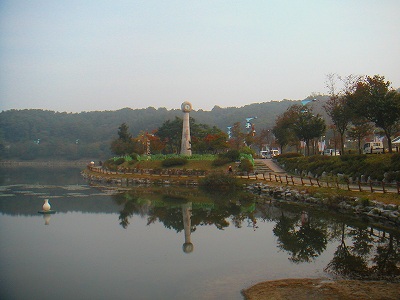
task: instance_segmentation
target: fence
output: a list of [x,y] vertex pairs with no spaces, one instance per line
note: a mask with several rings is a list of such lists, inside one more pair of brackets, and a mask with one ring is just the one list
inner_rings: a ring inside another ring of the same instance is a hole
[[260,179],[260,175],[261,175],[263,180],[268,181],[272,181],[277,182],[288,185],[315,186],[321,187],[336,188],[345,189],[351,191],[366,191],[370,192],[395,193],[400,194],[400,182],[390,183],[382,181],[372,181],[364,182],[358,181],[355,183],[351,183],[348,181],[340,181],[336,178],[322,180],[317,178],[297,176],[282,175],[274,173],[269,173],[266,177],[266,173],[260,174],[252,174],[251,173],[244,176],[242,174],[241,178],[245,177],[248,179]]

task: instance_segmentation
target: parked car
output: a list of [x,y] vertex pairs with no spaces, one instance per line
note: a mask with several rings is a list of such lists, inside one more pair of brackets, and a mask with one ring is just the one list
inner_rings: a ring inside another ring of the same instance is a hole
[[273,150],[266,150],[260,151],[260,157],[266,159],[264,158],[269,158],[269,159],[277,156],[280,155],[280,154],[279,150],[275,149],[271,149]]
[[365,154],[380,153],[384,153],[384,149],[383,144],[382,142],[368,142],[364,144],[363,149],[363,153]]
[[269,152],[269,150],[264,150],[260,151],[260,158],[264,159],[268,157],[267,156]]
[[326,149],[323,151],[323,155],[338,156],[340,155],[340,151],[338,149],[334,150],[336,149]]
[[276,156],[280,155],[280,154],[279,150],[275,149],[274,149],[270,151],[270,158],[276,157]]

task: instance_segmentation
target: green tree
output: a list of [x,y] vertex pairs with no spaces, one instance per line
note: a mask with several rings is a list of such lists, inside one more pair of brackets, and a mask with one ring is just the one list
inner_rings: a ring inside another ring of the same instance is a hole
[[373,130],[374,126],[364,118],[362,117],[357,116],[353,117],[352,122],[347,133],[348,137],[357,141],[359,154],[361,154],[361,141],[368,136],[373,133]]
[[155,133],[165,145],[165,151],[168,153],[179,153],[181,143],[182,131],[183,121],[180,117],[175,117],[173,121],[169,120],[166,121],[159,127]]
[[392,152],[392,137],[399,128],[400,122],[400,94],[390,87],[391,83],[385,80],[384,76],[374,75],[373,77],[367,76],[356,83],[354,87],[354,91],[348,93],[347,95],[350,107],[360,116],[364,117],[369,121],[374,123],[375,125],[383,130],[388,141],[389,152]]
[[272,137],[271,130],[269,129],[262,129],[259,134],[256,134],[255,138],[254,136],[254,141],[253,145],[255,145],[258,149],[262,149],[263,146],[266,145],[270,146],[272,143]]
[[125,124],[127,123],[122,123],[118,129],[118,138],[114,140],[111,142],[111,146],[110,148],[112,152],[113,153],[117,155],[128,155],[134,152],[135,152],[135,143],[132,138],[131,134],[129,132],[129,127]]
[[303,106],[297,105],[293,105],[294,115],[294,121],[292,125],[292,129],[297,138],[305,142],[307,149],[307,155],[310,155],[310,151],[309,147],[311,139],[317,138],[321,136],[325,133],[326,127],[325,121],[319,114],[315,115],[312,113],[312,109],[304,110]]
[[[359,79],[359,77],[352,75],[343,78],[334,74],[329,74],[327,77],[327,86],[329,93],[330,98],[323,107],[330,118],[336,130],[340,136],[340,141],[341,153],[344,153],[344,140],[345,134],[350,124],[354,114],[353,110],[349,107],[347,94],[351,92],[354,87],[354,83]],[[336,86],[336,77],[342,82],[344,86],[341,91],[337,91]]]
[[298,143],[298,140],[294,134],[293,129],[293,125],[295,121],[298,112],[297,110],[298,106],[290,106],[285,112],[281,114],[276,118],[275,125],[272,130],[275,137],[276,141],[279,145],[281,149],[281,153],[283,153],[285,146],[292,143]]
[[122,123],[118,129],[118,135],[120,140],[124,142],[129,142],[131,140],[132,136],[129,132],[129,128],[126,123]]

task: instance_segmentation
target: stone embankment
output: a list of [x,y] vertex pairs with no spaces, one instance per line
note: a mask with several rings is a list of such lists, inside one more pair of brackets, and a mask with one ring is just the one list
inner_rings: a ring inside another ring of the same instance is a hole
[[111,174],[108,176],[98,173],[96,174],[84,172],[80,172],[84,178],[89,181],[93,183],[112,185],[121,186],[146,185],[154,184],[171,185],[177,185],[198,186],[198,177],[180,176],[172,176],[168,175],[164,176],[158,175],[160,176],[132,176],[122,177],[126,174]]
[[371,201],[357,197],[348,197],[335,195],[329,196],[313,196],[303,191],[299,191],[288,187],[280,186],[271,186],[265,183],[256,182],[245,186],[245,189],[254,193],[271,197],[275,199],[283,201],[303,203],[337,210],[343,213],[350,214],[362,217],[366,217],[381,224],[399,228],[400,224],[400,209],[398,205],[392,204],[386,204],[376,201]]

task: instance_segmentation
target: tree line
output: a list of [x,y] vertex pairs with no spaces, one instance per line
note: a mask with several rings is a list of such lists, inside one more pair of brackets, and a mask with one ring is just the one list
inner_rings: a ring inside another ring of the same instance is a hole
[[[181,109],[171,109],[149,107],[145,109],[137,109],[125,108],[115,111],[98,111],[75,113],[59,112],[36,109],[10,110],[0,112],[0,159],[19,159],[23,160],[44,159],[65,159],[69,160],[84,159],[105,159],[113,155],[109,145],[115,139],[118,128],[122,123],[126,124],[133,137],[137,137],[146,133],[153,133],[163,126],[164,122],[169,122],[172,127],[176,125],[175,117],[182,117]],[[223,108],[216,106],[210,111],[193,110],[190,114],[198,124],[207,124],[211,129],[215,127],[223,132],[227,131],[227,126],[231,126],[236,122],[244,123],[245,118],[251,116],[257,116],[256,123],[257,128],[272,127],[276,115],[298,101],[284,100],[252,104],[241,107],[233,107]],[[168,140],[165,151],[176,152],[176,138]],[[199,151],[206,146],[198,144]],[[196,142],[196,134],[191,139]],[[153,142],[151,146],[158,147]],[[160,136],[163,131],[159,131]]]
[[[235,107],[223,108],[216,106],[210,111],[194,110],[190,113],[192,152],[197,153],[218,153],[230,149],[252,148],[257,151],[265,147],[279,147],[283,151],[300,151],[302,142],[306,150],[306,154],[317,153],[315,144],[325,136],[333,141],[334,145],[344,153],[345,138],[349,138],[358,141],[358,150],[362,140],[373,133],[385,135],[388,145],[388,151],[392,150],[391,141],[399,132],[400,108],[399,91],[395,91],[382,76],[348,76],[344,78],[333,74],[327,76],[328,95],[312,95],[301,101],[284,100],[250,104],[239,108]],[[134,109],[126,108],[116,111],[99,111],[75,113],[58,112],[34,109],[28,110],[9,110],[0,113],[0,159],[7,159],[108,159],[112,154],[179,153],[182,123],[182,110],[149,107],[145,109]],[[251,124],[245,122],[250,116],[252,120]],[[342,84],[342,88],[338,89],[337,84]]]
[[[326,122],[320,114],[314,114],[313,108],[307,104],[313,99],[306,100],[303,104],[296,104],[291,106],[284,112],[277,117],[273,130],[276,140],[282,150],[289,146],[298,146],[300,141],[305,143],[308,156],[310,152],[310,142],[322,138],[328,128],[338,136],[340,153],[345,153],[345,138],[349,138],[357,141],[358,150],[361,154],[361,142],[367,137],[374,134],[384,136],[388,143],[387,151],[392,153],[392,140],[400,130],[400,93],[392,88],[390,82],[385,80],[384,76],[357,76],[351,75],[343,77],[331,73],[327,77],[327,87],[329,91],[329,98],[323,106],[331,124],[327,127]],[[342,84],[342,88],[337,88],[338,82]]]

